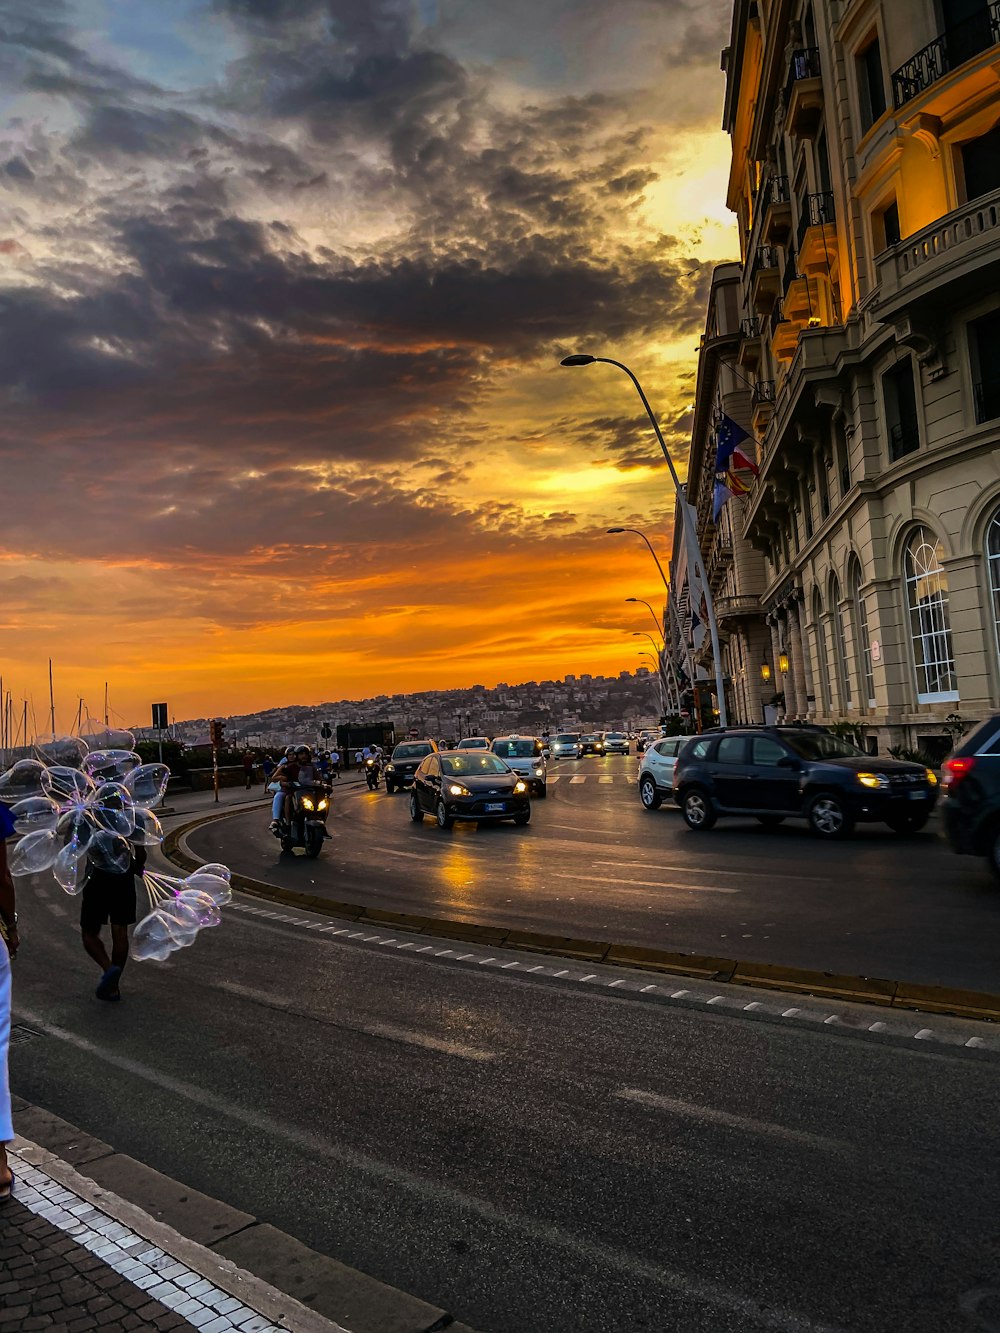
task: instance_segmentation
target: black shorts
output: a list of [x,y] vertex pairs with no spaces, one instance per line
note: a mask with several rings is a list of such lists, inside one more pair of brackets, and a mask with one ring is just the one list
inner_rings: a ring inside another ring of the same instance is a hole
[[121,875],[96,875],[85,884],[82,894],[80,922],[83,932],[97,934],[103,925],[110,921],[112,925],[130,925],[135,923],[137,904],[135,876],[130,873]]

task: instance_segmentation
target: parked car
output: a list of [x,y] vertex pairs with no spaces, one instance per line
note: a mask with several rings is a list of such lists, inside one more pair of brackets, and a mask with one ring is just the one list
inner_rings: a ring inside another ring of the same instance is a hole
[[493,753],[497,755],[528,784],[530,794],[544,799],[547,794],[547,763],[541,738],[513,735],[494,739],[491,748]]
[[938,797],[938,780],[934,771],[915,763],[873,757],[819,727],[790,726],[735,727],[703,734],[682,747],[673,771],[673,795],[692,831],[710,830],[719,816],[750,815],[766,826],[776,826],[788,817],[805,818],[815,835],[829,839],[847,837],[859,821],[884,822],[901,834],[923,829]]
[[580,758],[582,754],[582,749],[580,733],[563,733],[555,736],[551,742],[550,749],[552,759],[563,758]]
[[460,740],[456,748],[463,750],[489,750],[491,742],[489,738],[485,737],[468,737]]
[[945,832],[952,847],[957,853],[985,856],[994,875],[1000,880],[1000,714],[995,714],[983,722],[959,742],[943,766],[943,787],[945,794],[943,809]]
[[527,785],[500,757],[488,752],[461,749],[427,755],[416,770],[410,795],[410,817],[415,822],[420,822],[426,814],[433,814],[440,829],[450,829],[456,820],[487,821],[512,819],[517,825],[526,825],[530,819],[530,804]]
[[616,753],[630,755],[630,743],[629,738],[624,732],[607,732],[604,737],[605,753],[610,754]]
[[638,789],[641,802],[648,811],[658,809],[664,800],[672,798],[673,775],[679,749],[691,737],[675,736],[653,742],[643,753],[638,776]]
[[391,795],[396,789],[400,790],[412,784],[417,767],[424,758],[437,751],[438,747],[435,741],[431,739],[407,741],[396,744],[384,768],[386,793]]
[[601,756],[605,755],[604,740],[602,733],[587,733],[580,736],[582,756],[590,754]]

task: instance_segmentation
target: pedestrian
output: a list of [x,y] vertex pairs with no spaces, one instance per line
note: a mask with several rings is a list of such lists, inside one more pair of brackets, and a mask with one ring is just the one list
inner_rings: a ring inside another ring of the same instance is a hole
[[355,750],[354,759],[355,765],[360,768],[364,761],[364,752],[359,748]]
[[332,775],[334,779],[339,779],[341,758],[339,750],[333,749],[330,754],[330,760]]
[[[142,873],[146,860],[145,848],[130,846],[130,862],[127,870],[121,872],[92,866],[83,888],[80,920],[82,941],[87,954],[101,967],[102,977],[95,991],[96,998],[115,1003],[120,1000],[120,981],[129,953],[128,926],[135,924],[137,903],[135,875]],[[110,959],[100,933],[107,922],[111,927],[112,951]]]
[[268,753],[264,757],[262,761],[262,766],[265,788],[270,784],[271,778],[275,768],[275,762],[272,756]]
[[251,791],[253,780],[254,757],[251,750],[248,747],[244,752],[242,759],[245,777],[245,789]]
[[15,1179],[7,1158],[6,1146],[14,1137],[8,1067],[8,1053],[11,1018],[11,965],[19,946],[15,905],[15,891],[7,860],[6,839],[14,832],[15,821],[8,807],[0,801],[0,1202],[10,1199]]

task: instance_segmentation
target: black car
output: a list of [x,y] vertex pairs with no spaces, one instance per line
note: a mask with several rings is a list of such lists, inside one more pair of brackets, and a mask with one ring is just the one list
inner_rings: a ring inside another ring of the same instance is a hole
[[386,791],[390,796],[396,789],[402,789],[412,784],[416,770],[423,759],[436,752],[438,748],[432,739],[402,741],[395,746],[384,770]]
[[958,744],[943,766],[943,785],[946,797],[943,808],[945,830],[952,847],[958,853],[986,856],[995,876],[1000,880],[1000,713],[983,722]]
[[682,745],[673,773],[673,795],[692,831],[711,829],[720,815],[750,815],[766,826],[777,826],[787,817],[805,818],[816,835],[829,839],[849,836],[856,822],[884,822],[897,833],[917,832],[927,823],[939,793],[936,773],[916,763],[876,758],[817,726],[736,727],[704,734]]
[[587,733],[580,736],[582,750],[581,751],[582,756],[591,755],[605,756],[604,738],[602,733]]
[[441,829],[450,829],[456,820],[488,821],[512,819],[517,825],[526,825],[531,818],[527,784],[497,756],[490,752],[454,750],[428,755],[417,768],[410,797],[410,814],[414,822],[421,822],[425,814],[432,814]]

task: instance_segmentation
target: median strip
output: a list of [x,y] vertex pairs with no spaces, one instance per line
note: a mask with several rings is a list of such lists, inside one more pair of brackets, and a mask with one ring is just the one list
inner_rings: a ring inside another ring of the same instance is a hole
[[[1000,1019],[1000,994],[782,966],[770,964],[532,932],[343,903],[281,887],[234,873],[231,886],[241,893],[299,909],[370,926],[377,925],[420,935],[476,942],[495,950],[505,948],[729,983],[898,1008],[984,1019]],[[163,856],[185,871],[193,871],[202,863],[182,847],[182,839],[196,829],[231,815],[220,811],[170,831],[162,845]]]

